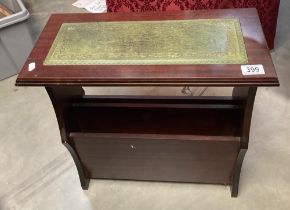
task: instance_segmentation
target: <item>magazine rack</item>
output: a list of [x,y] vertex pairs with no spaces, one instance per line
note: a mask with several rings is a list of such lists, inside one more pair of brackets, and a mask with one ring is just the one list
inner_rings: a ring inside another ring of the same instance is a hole
[[[59,126],[62,142],[70,152],[75,162],[79,175],[82,188],[87,190],[91,178],[188,182],[223,184],[231,186],[232,196],[237,196],[241,168],[243,159],[248,148],[251,119],[256,91],[258,86],[278,86],[279,82],[269,53],[256,10],[252,9],[221,10],[149,13],[107,14],[56,14],[51,16],[38,41],[22,70],[15,85],[24,86],[45,86],[54,107]],[[247,65],[262,65],[264,69],[264,74],[254,75],[244,75],[241,70],[241,64],[210,64],[124,65],[77,64],[53,65],[44,65],[45,60],[62,24],[67,23],[98,22],[129,21],[152,21],[204,19],[228,19],[231,18],[239,19],[241,26],[248,61]],[[140,96],[86,96],[82,86],[196,86],[234,87],[232,96],[196,97]]]

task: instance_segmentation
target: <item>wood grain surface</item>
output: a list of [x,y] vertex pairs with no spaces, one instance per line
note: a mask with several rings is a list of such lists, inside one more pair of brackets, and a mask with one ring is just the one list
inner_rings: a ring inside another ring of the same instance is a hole
[[[224,10],[211,10],[168,12],[128,13],[98,14],[53,14],[50,18],[41,35],[25,64],[17,80],[16,85],[45,86],[61,85],[96,86],[140,86],[144,85],[171,86],[187,85],[196,86],[275,86],[279,85],[278,79],[275,70],[265,39],[256,9],[226,9]],[[88,65],[44,66],[43,62],[53,42],[62,23],[72,23],[85,22],[108,21],[171,20],[202,19],[209,18],[239,18],[240,20],[248,57],[249,64],[263,64],[266,74],[255,76],[243,76],[240,65],[141,65],[125,65],[121,66],[115,65]],[[35,62],[36,68],[32,71],[28,71],[28,64]]]
[[85,169],[89,172],[91,178],[118,179],[161,181],[195,182],[223,184],[230,184],[231,180],[231,175],[239,148],[239,138],[235,137],[220,137],[188,136],[184,136],[177,141],[174,136],[167,135],[165,136],[154,136],[132,135],[111,134],[107,135],[98,134],[72,133],[71,135],[74,146],[78,152]]

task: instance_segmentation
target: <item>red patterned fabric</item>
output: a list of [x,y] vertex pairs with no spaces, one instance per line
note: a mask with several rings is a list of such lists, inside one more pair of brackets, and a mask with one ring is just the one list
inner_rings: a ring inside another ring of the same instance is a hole
[[270,49],[274,48],[274,41],[276,30],[277,20],[280,0],[107,0],[108,12],[132,12],[155,11],[168,11],[185,10],[208,9],[240,8],[256,7],[259,13],[260,18],[267,41]]

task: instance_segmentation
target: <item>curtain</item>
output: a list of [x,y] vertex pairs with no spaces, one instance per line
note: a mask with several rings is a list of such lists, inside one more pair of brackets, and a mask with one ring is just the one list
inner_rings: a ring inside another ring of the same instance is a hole
[[266,38],[269,47],[271,50],[274,46],[274,42],[276,31],[278,13],[280,0],[107,0],[108,12],[134,12],[157,11],[171,11],[186,10],[209,9],[214,9],[237,8],[248,8],[253,7],[257,8]]

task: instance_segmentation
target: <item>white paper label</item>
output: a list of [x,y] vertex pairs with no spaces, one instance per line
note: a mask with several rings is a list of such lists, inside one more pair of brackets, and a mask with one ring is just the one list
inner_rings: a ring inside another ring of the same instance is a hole
[[35,62],[31,62],[33,63],[29,63],[28,67],[28,71],[33,71],[34,70],[36,66]]
[[106,13],[107,11],[106,1],[102,0],[97,0],[99,1],[94,1],[85,7],[86,10],[92,13]]
[[92,13],[103,13],[107,12],[107,9],[106,0],[79,0],[72,4],[72,5],[77,7],[79,8],[83,8]]
[[72,4],[72,5],[79,8],[84,8],[94,1],[96,0],[79,0],[75,2]]
[[265,73],[263,66],[264,65],[241,65],[242,74],[245,75],[264,75]]

